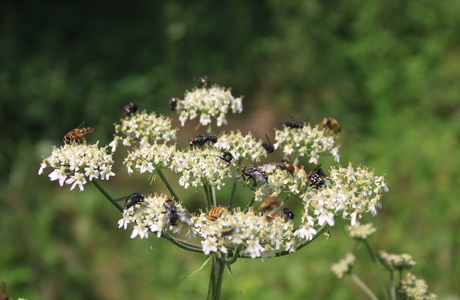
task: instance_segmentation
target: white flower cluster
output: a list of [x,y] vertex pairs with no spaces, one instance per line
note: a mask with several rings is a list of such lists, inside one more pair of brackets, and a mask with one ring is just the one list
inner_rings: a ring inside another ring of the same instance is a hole
[[[162,233],[169,228],[173,230],[173,232],[179,232],[184,222],[189,223],[190,222],[189,217],[187,212],[179,202],[175,201],[173,205],[175,211],[171,211],[170,206],[165,205],[166,200],[168,200],[167,196],[162,194],[158,195],[148,195],[140,202],[123,211],[123,218],[118,221],[119,228],[123,227],[125,230],[128,224],[134,223],[134,229],[132,233],[131,238],[138,236],[141,238],[147,238],[149,232],[155,233],[160,238]],[[173,220],[171,219],[177,215],[177,220]]]
[[371,212],[373,216],[377,215],[377,208],[381,207],[380,199],[383,192],[387,192],[388,188],[383,180],[383,176],[375,176],[373,172],[369,171],[365,168],[358,167],[354,169],[351,164],[347,168],[341,167],[336,168],[331,168],[328,178],[328,183],[322,188],[318,190],[309,188],[303,196],[305,212],[302,222],[308,223],[312,220],[306,217],[312,209],[319,225],[327,224],[332,227],[335,222],[335,216],[351,219],[351,226],[355,225],[357,219],[361,218],[363,213]]
[[[161,141],[170,141],[176,139],[176,133],[178,129],[171,129],[171,119],[162,115],[158,116],[154,113],[148,114],[144,111],[140,113],[135,113],[122,119],[122,124],[115,124],[115,132],[114,139],[110,144],[112,147],[112,151],[115,151],[120,141],[126,146],[130,146],[134,143],[139,143],[140,146],[148,145],[151,143]],[[121,133],[123,136],[116,135]]]
[[332,265],[331,267],[331,271],[339,278],[341,278],[346,274],[350,273],[355,263],[356,259],[356,257],[351,253],[347,253],[347,255],[341,260],[337,263]]
[[400,293],[401,299],[407,299],[428,300],[434,300],[439,299],[437,295],[429,292],[427,283],[422,279],[417,279],[416,276],[409,272],[406,276],[406,278],[401,281],[401,287],[399,291]]
[[403,254],[399,255],[395,254],[390,254],[383,250],[379,252],[377,256],[382,262],[389,270],[400,270],[409,269],[413,267],[416,263],[412,258],[412,256],[408,254]]
[[243,212],[238,207],[234,210],[225,212],[218,218],[214,221],[208,220],[204,213],[193,219],[194,234],[203,238],[202,242],[203,252],[206,254],[218,252],[227,254],[230,250],[239,247],[242,249],[242,254],[252,258],[261,257],[264,259],[275,255],[275,251],[282,250],[284,251],[295,252],[295,237],[293,233],[293,222],[280,216],[272,218],[265,215],[261,215],[252,210],[247,212]]
[[335,161],[339,162],[340,158],[338,151],[338,146],[334,147],[335,140],[330,134],[325,134],[324,130],[319,128],[318,125],[312,128],[309,124],[299,128],[284,127],[283,130],[276,130],[275,132],[277,143],[274,145],[275,149],[282,148],[285,155],[290,155],[294,152],[300,156],[310,156],[309,163],[317,164],[319,159],[319,154],[328,151],[334,156]]
[[306,174],[304,170],[300,168],[296,168],[296,169],[292,174],[286,170],[281,169],[275,165],[264,165],[259,167],[266,173],[268,178],[267,182],[261,185],[255,191],[255,201],[262,201],[265,197],[274,198],[279,198],[281,193],[286,192],[293,196],[296,196],[302,193],[305,189],[307,182]]
[[235,132],[232,131],[228,134],[223,133],[219,135],[217,143],[213,144],[215,148],[219,148],[223,150],[231,151],[231,152],[236,160],[245,159],[257,162],[263,157],[266,157],[267,153],[265,149],[262,146],[262,141],[255,138],[249,131],[248,134],[244,135],[239,131]]
[[145,144],[128,152],[128,156],[126,158],[124,162],[128,170],[128,173],[133,173],[135,170],[141,173],[148,172],[153,173],[159,170],[164,167],[169,167],[175,156],[177,154],[175,145],[158,144],[154,143],[155,144]]
[[94,179],[108,180],[110,176],[116,175],[112,171],[113,160],[112,155],[107,153],[107,147],[98,148],[98,143],[90,145],[83,143],[82,144],[74,143],[65,145],[58,148],[54,147],[51,156],[42,161],[38,174],[42,174],[44,169],[48,167],[55,168],[48,176],[53,181],[58,180],[60,187],[64,184],[71,184],[71,190],[78,186],[82,192],[84,188],[84,184]]
[[242,113],[242,97],[234,98],[231,94],[230,89],[226,89],[215,85],[209,88],[203,87],[194,89],[192,92],[187,92],[184,99],[177,102],[176,110],[179,112],[179,119],[183,127],[187,119],[191,120],[200,115],[200,124],[205,126],[211,123],[211,117],[217,117],[217,126],[221,126],[223,124],[227,124],[226,115],[230,108],[233,113]]
[[202,147],[189,151],[176,151],[173,159],[169,167],[173,172],[182,173],[178,183],[185,188],[187,188],[191,185],[195,187],[206,184],[214,186],[218,189],[225,185],[224,179],[231,178],[233,174],[229,165],[220,158],[221,152],[213,148]]
[[370,235],[374,233],[377,229],[372,226],[372,223],[365,224],[361,224],[358,222],[353,226],[347,226],[347,230],[349,230],[350,236],[351,237],[355,239],[363,240],[367,239]]

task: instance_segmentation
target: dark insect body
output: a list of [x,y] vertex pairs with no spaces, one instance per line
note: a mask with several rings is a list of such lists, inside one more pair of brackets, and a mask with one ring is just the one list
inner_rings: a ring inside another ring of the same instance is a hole
[[228,163],[229,164],[230,164],[234,157],[233,156],[230,151],[225,151],[225,153],[224,151],[220,157],[219,155],[219,158]]
[[177,221],[180,221],[181,217],[173,200],[171,199],[166,199],[164,204],[166,211],[165,210],[167,222],[165,223],[169,223],[173,226],[175,226],[177,225]]
[[304,127],[304,123],[292,117],[289,117],[289,120],[284,122],[283,123],[285,127],[292,128],[302,128]]
[[82,136],[84,135],[93,131],[94,131],[94,128],[87,127],[81,128],[81,127],[84,123],[83,121],[77,128],[73,129],[64,135],[63,139],[66,144],[72,144],[86,139]]
[[232,235],[234,232],[234,228],[232,227],[228,227],[223,229],[220,231],[221,236],[223,237]]
[[267,139],[268,143],[264,142],[263,144],[262,142],[262,147],[268,152],[266,153],[271,153],[275,150],[273,145],[271,143],[267,135],[265,135]]
[[317,190],[325,184],[325,180],[323,179],[327,178],[327,177],[321,168],[321,164],[317,166],[307,174],[308,180],[310,184],[310,186],[315,187]]
[[206,87],[210,86],[210,80],[208,75],[207,75],[197,78],[193,77],[191,78],[197,81],[199,81],[199,87],[201,87],[208,88]]
[[135,103],[131,102],[127,104],[123,107],[123,110],[124,114],[128,116],[132,114],[137,112],[139,108]]
[[246,185],[248,180],[252,178],[254,182],[254,184],[252,188],[253,188],[258,185],[257,184],[256,180],[263,181],[261,182],[265,182],[269,179],[265,172],[257,167],[252,166],[248,166],[246,167],[242,167],[241,169],[243,178],[244,177],[246,177],[247,181],[246,179],[245,185]]
[[202,133],[193,138],[189,140],[190,149],[193,149],[194,146],[202,146],[207,143],[210,142],[216,143],[218,139],[218,135],[214,134],[210,134]]
[[178,101],[179,101],[179,99],[175,97],[172,97],[169,102],[169,107],[171,111],[174,111],[176,109]]
[[289,219],[293,220],[294,218],[294,213],[288,208],[284,208],[283,211],[284,216]]
[[143,201],[145,197],[146,196],[142,193],[134,193],[128,196],[122,197],[118,199],[114,200],[116,202],[125,200],[123,201],[125,201],[124,205],[125,209],[128,209],[138,203],[144,202]]

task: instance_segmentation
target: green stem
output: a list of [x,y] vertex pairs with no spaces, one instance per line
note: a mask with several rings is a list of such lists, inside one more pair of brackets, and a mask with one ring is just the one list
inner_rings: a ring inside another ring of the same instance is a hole
[[255,200],[255,194],[254,196],[250,201],[246,207],[244,211],[244,212],[248,212],[250,207],[251,207]]
[[212,203],[212,201],[210,193],[210,189],[209,185],[205,184],[203,186],[206,198],[207,207],[208,211],[211,207],[214,207]]
[[123,208],[117,203],[113,200],[113,199],[102,187],[98,182],[98,181],[94,179],[91,181],[98,189],[110,202],[113,205],[121,212],[123,212]]
[[[232,188],[231,197],[229,203],[229,209],[233,208],[232,207],[232,203],[234,202],[234,198],[236,193],[236,188],[238,180],[238,178],[237,174],[234,178],[233,186]],[[239,169],[240,171],[241,165],[241,157],[238,161],[237,166],[237,173]]]
[[394,273],[392,269],[390,272],[390,295],[392,300],[396,300],[396,287],[394,279]]
[[386,300],[389,300],[390,298],[386,285],[381,272],[380,267],[375,254],[367,241],[368,240],[362,240],[366,246],[370,254],[372,260],[377,270],[377,273],[382,291],[384,296]]
[[372,292],[357,276],[352,273],[349,274],[353,280],[370,298],[374,300],[378,300],[378,299]]
[[162,232],[162,237],[168,240],[179,247],[188,251],[200,253],[203,253],[201,246],[191,243],[185,241],[180,239],[175,238],[169,235],[168,233],[164,232],[163,234]]
[[163,173],[161,169],[159,169],[158,172],[158,174],[168,190],[173,198],[177,201],[179,201],[179,197],[178,197],[169,183],[167,179]]
[[207,298],[209,300],[216,300],[220,298],[221,287],[222,283],[224,268],[225,265],[223,261],[215,255],[213,255],[212,258],[212,264]]

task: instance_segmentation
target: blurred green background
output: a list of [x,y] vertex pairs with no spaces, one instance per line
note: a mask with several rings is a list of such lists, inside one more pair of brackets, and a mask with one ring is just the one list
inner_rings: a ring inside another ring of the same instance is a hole
[[[230,124],[218,130],[242,129],[263,138],[290,115],[315,125],[327,116],[335,118],[353,133],[343,131],[339,140],[342,165],[363,164],[385,176],[391,191],[383,196],[383,208],[375,218],[366,215],[361,222],[373,222],[379,231],[369,240],[376,250],[384,249],[392,253],[410,253],[418,263],[411,271],[427,281],[432,291],[445,299],[460,299],[460,200],[458,194],[460,179],[460,32],[460,1],[395,0],[355,1],[201,1],[193,4],[189,1],[49,1],[45,4],[38,1],[20,1],[0,1],[0,124],[1,147],[0,166],[0,281],[6,281],[8,297],[34,299],[204,299],[207,291],[209,265],[192,277],[179,281],[202,265],[205,256],[186,252],[161,239],[130,240],[131,231],[117,229],[119,214],[90,183],[82,193],[48,180],[49,169],[40,177],[37,173],[42,157],[50,155],[52,145],[60,145],[64,134],[84,121],[96,130],[87,137],[90,142],[109,143],[113,134],[113,123],[122,118],[122,106],[134,99],[144,109],[175,117],[166,104],[171,97],[179,97],[198,84],[190,78],[209,74],[214,83],[232,88],[234,96],[244,95],[244,113],[229,118]],[[355,271],[381,297],[375,271],[365,250],[346,238],[339,227],[329,239],[322,238],[295,254],[262,262],[258,260],[239,260],[233,267],[233,272],[241,287],[244,299],[368,299],[348,278],[339,281],[328,269],[351,249],[359,256]],[[166,192],[160,181],[151,186],[146,176],[129,176],[120,162],[115,168],[117,176],[108,182],[100,182],[115,198],[135,192]],[[201,204],[202,190],[178,190],[179,197],[195,212]],[[238,288],[226,273],[222,289],[222,299],[241,299]],[[179,133],[178,143],[185,147],[197,122],[189,122]],[[325,156],[320,162],[325,166],[333,164],[332,157]],[[221,192],[227,198],[228,188]]]

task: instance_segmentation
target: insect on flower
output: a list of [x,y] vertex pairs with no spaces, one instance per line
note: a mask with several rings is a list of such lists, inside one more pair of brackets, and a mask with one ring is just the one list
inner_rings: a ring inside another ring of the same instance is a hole
[[264,142],[263,144],[262,142],[262,147],[268,152],[266,153],[271,153],[275,150],[273,145],[271,143],[267,135],[265,133],[265,135],[267,139],[268,143]]
[[252,178],[254,182],[254,184],[252,188],[253,188],[258,185],[257,184],[256,180],[263,181],[261,182],[266,182],[268,179],[268,177],[264,171],[257,167],[251,166],[246,166],[248,167],[243,167],[241,168],[242,174],[243,177],[247,177],[245,184],[246,186],[248,179]]
[[123,111],[125,115],[129,116],[134,113],[138,111],[139,107],[134,102],[130,102],[123,107]]
[[317,166],[307,174],[307,176],[310,186],[315,187],[317,190],[325,184],[325,180],[323,179],[327,178],[327,177],[321,168],[321,164],[320,164]]
[[202,133],[189,140],[190,149],[193,149],[194,146],[201,146],[207,143],[207,142],[211,142],[216,143],[219,135],[213,134]]
[[165,210],[166,216],[166,220],[168,220],[164,223],[169,223],[173,226],[176,226],[178,221],[182,218],[181,217],[173,200],[171,199],[166,199],[164,204],[166,211]]
[[176,109],[179,99],[175,97],[172,97],[169,102],[169,107],[171,111],[174,111]]
[[10,299],[5,295],[6,286],[5,288],[5,284],[2,280],[2,282],[0,282],[0,300],[6,300]]
[[268,198],[268,199],[260,203],[257,208],[259,210],[272,209],[277,208],[281,205],[280,204],[275,198]]
[[144,202],[143,201],[145,197],[146,196],[142,193],[133,193],[133,194],[116,199],[115,202],[121,201],[125,201],[124,205],[125,209],[128,209],[138,203]]
[[221,156],[218,157],[229,164],[228,165],[230,164],[234,157],[233,156],[230,151],[225,151],[226,152],[223,152]]
[[191,78],[193,79],[200,82],[199,85],[199,87],[202,87],[207,88],[210,84],[209,76],[207,75],[203,76],[198,78],[194,77]]
[[294,213],[288,208],[283,208],[283,213],[286,218],[289,219],[293,220],[294,218]]
[[334,139],[338,139],[339,138],[339,134],[341,131],[342,127],[338,121],[332,118],[325,117],[323,120],[318,126],[322,128],[326,128],[324,131],[325,134],[332,134],[332,133],[336,134],[336,138]]
[[225,227],[227,228],[223,228],[220,232],[221,236],[223,237],[232,235],[234,232],[234,228],[232,227]]
[[63,139],[66,144],[72,144],[85,139],[83,136],[84,135],[93,131],[94,131],[94,128],[87,127],[81,128],[80,127],[84,124],[84,120],[77,128],[73,129],[64,135]]
[[289,117],[289,120],[284,122],[283,123],[285,127],[292,128],[302,128],[304,127],[304,123],[292,117]]
[[228,211],[228,207],[226,206],[218,206],[211,208],[205,215],[208,220],[213,221],[217,220],[222,214]]

